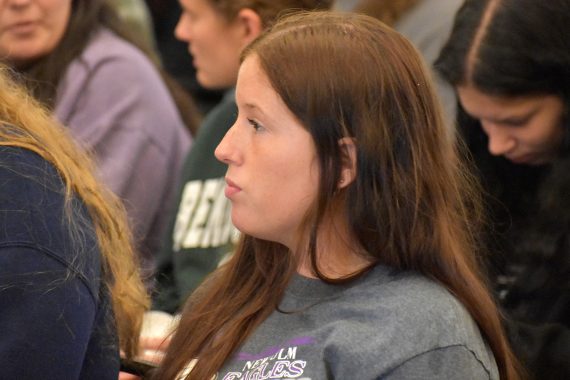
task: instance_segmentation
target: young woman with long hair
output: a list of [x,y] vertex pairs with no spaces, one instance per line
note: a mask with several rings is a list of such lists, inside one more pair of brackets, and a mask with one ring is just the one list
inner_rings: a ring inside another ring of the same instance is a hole
[[275,378],[346,379],[404,379],[409,378],[518,379],[518,368],[504,333],[499,313],[478,265],[479,202],[477,188],[445,132],[442,111],[425,64],[409,41],[377,20],[363,15],[318,12],[284,17],[243,52],[236,90],[237,119],[215,151],[217,158],[228,165],[225,193],[232,203],[232,222],[244,234],[232,258],[213,273],[189,300],[160,369],[154,374],[156,379],[208,379]]

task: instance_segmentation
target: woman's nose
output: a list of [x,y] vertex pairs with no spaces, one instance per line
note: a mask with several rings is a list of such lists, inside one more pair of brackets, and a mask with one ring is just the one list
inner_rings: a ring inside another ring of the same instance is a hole
[[487,122],[482,122],[483,128],[488,137],[488,150],[492,155],[499,156],[507,154],[515,148],[517,144],[516,140],[509,132],[506,127],[498,125],[493,123]]
[[190,21],[189,21],[187,16],[183,14],[182,14],[179,19],[174,31],[174,34],[177,39],[184,42],[190,43],[190,42],[192,38]]
[[224,137],[218,145],[215,150],[215,157],[220,161],[226,164],[239,164],[239,153],[234,143],[235,137],[235,129],[233,125],[226,133]]

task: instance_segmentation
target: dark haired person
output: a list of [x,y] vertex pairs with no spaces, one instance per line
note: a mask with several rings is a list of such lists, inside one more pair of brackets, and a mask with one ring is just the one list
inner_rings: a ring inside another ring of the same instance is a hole
[[435,66],[444,78],[455,87],[460,102],[458,121],[461,133],[469,148],[489,197],[490,221],[486,244],[491,253],[490,268],[494,276],[497,295],[511,322],[508,327],[513,347],[536,379],[570,379],[570,121],[568,117],[570,109],[570,2],[563,0],[536,1],[532,0],[467,0],[458,12],[453,31]]

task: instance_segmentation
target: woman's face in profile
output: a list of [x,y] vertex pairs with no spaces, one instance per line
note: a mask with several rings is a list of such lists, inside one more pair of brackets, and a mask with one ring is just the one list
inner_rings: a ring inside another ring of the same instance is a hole
[[223,89],[234,86],[236,81],[241,50],[245,45],[244,34],[238,21],[228,22],[225,17],[214,8],[210,0],[179,0],[182,12],[175,30],[176,38],[188,44],[188,51],[192,57],[198,82],[204,87],[210,89]]
[[240,68],[236,90],[236,101],[239,111],[237,119],[217,148],[215,153],[217,158],[228,165],[225,193],[232,203],[232,222],[240,231],[258,238],[281,243],[292,249],[296,248],[298,232],[306,213],[315,201],[318,189],[319,173],[316,150],[312,137],[291,112],[274,89],[259,64],[256,55],[247,58]]
[[21,66],[50,53],[58,45],[64,34],[69,20],[72,0],[0,0],[0,56],[16,66]]
[[550,162],[556,158],[564,133],[562,122],[564,110],[564,103],[558,96],[538,96],[504,97],[485,94],[472,85],[457,87],[458,95],[463,108],[472,117],[479,120],[484,131],[488,137],[488,149],[491,154],[504,157],[517,164],[538,165]]

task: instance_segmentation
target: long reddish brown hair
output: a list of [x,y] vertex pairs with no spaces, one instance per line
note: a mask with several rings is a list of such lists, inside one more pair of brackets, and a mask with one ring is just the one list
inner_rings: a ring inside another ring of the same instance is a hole
[[[255,55],[276,92],[313,137],[320,166],[319,192],[306,229],[310,237],[308,249],[314,273],[324,281],[331,281],[320,272],[317,261],[317,228],[338,197],[337,186],[344,161],[339,139],[350,136],[357,143],[357,178],[344,190],[345,212],[350,231],[368,261],[403,270],[415,270],[443,285],[463,303],[479,326],[494,353],[502,379],[519,379],[517,364],[503,331],[500,315],[487,287],[478,262],[476,240],[479,233],[481,211],[478,187],[460,159],[456,147],[447,136],[441,109],[427,69],[415,48],[403,37],[373,18],[361,15],[320,12],[294,15],[285,18],[245,50],[243,58]],[[244,235],[233,258],[213,274],[190,299],[157,378],[173,380],[191,359],[198,358],[197,364],[186,379],[209,379],[260,324],[276,309],[297,263],[291,252],[281,245]]]

